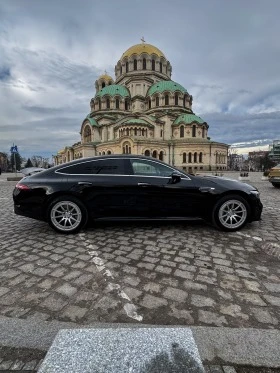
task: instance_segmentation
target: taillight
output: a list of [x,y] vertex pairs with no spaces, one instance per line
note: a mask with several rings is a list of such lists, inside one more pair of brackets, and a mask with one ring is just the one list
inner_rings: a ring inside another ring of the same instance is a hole
[[30,190],[30,189],[27,185],[18,183],[15,188],[21,190]]

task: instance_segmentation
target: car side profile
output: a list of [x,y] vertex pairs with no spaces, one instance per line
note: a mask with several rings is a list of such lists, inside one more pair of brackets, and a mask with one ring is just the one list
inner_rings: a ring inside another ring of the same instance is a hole
[[249,222],[260,220],[262,211],[262,206],[258,190],[253,186],[229,179],[212,176],[196,176],[187,174],[165,163],[153,158],[134,155],[109,155],[81,159],[59,165],[42,172],[23,178],[16,186],[13,193],[14,205],[14,210],[16,214],[39,220],[47,221],[52,228],[61,233],[76,233],[90,221],[101,220],[119,220],[198,219],[202,219],[225,231],[234,231],[239,229]]

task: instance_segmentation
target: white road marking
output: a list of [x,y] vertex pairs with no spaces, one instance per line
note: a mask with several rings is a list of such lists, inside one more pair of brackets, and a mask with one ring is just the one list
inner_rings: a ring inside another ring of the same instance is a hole
[[245,234],[241,232],[237,232],[237,235],[243,236],[244,237],[251,238],[258,241],[263,241],[263,239],[259,237],[255,236],[252,236],[248,234]]
[[0,200],[8,200],[10,198],[4,197],[0,197]]
[[[92,244],[89,240],[85,239],[85,233],[80,233],[79,235],[82,241],[86,247],[88,251],[88,253],[91,257],[91,261],[95,264],[98,271],[102,273],[106,280],[110,277],[110,280],[114,279],[114,278],[110,270],[106,269],[105,263],[98,255],[98,247]],[[143,320],[143,316],[138,314],[136,306],[132,302],[128,295],[122,290],[120,285],[116,283],[109,282],[108,287],[107,287],[109,291],[116,291],[119,297],[128,301],[130,303],[125,303],[123,307],[127,315],[127,316],[140,322],[144,321]]]

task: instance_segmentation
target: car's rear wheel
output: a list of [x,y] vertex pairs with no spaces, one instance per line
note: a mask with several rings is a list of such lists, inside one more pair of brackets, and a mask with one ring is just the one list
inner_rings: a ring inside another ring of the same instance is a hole
[[250,214],[250,207],[247,201],[243,197],[236,195],[227,195],[220,199],[216,204],[213,211],[213,222],[215,226],[223,230],[228,231],[235,231],[241,229],[245,225],[249,218]]
[[66,234],[76,233],[86,224],[88,219],[88,215],[87,210],[83,203],[78,199],[74,197],[70,196],[60,196],[51,202],[49,206],[47,214],[48,218],[48,222],[51,227],[58,232]]
[[276,183],[272,183],[273,186],[277,188],[280,188],[280,184]]

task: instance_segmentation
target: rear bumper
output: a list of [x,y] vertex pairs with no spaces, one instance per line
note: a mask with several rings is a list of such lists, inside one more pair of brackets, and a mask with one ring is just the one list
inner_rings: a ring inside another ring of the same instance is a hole
[[24,205],[14,204],[14,213],[18,215],[34,219],[39,220],[45,221],[46,220],[43,215],[40,207],[36,206],[34,207],[33,205],[31,208],[29,204],[28,206]]

